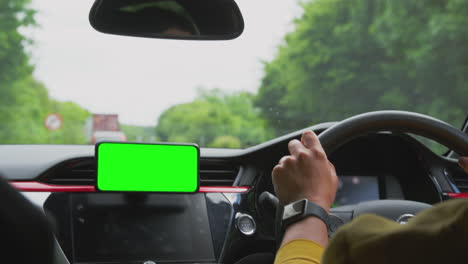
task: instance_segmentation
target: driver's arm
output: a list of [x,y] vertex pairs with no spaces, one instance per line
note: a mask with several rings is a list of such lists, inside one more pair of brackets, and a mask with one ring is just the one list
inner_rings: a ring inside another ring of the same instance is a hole
[[[275,191],[282,206],[305,198],[321,206],[328,212],[334,200],[337,188],[338,182],[334,166],[329,162],[325,153],[316,135],[311,131],[307,131],[302,136],[301,141],[297,140],[292,140],[288,146],[291,155],[283,157],[274,168],[272,174],[272,179]],[[311,216],[288,227],[284,235],[281,246],[276,256],[275,264],[296,263],[294,264],[319,263],[324,249],[328,243],[327,227],[321,220],[315,217]]]

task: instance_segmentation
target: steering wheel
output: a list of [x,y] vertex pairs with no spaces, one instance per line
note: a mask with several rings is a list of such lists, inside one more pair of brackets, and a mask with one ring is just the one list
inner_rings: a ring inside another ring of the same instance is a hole
[[[373,132],[388,131],[392,132],[411,133],[432,139],[448,147],[452,150],[461,155],[468,155],[468,136],[461,131],[444,122],[434,118],[416,113],[401,111],[376,111],[362,114],[348,118],[333,126],[321,133],[318,137],[326,153],[329,155],[344,144],[360,136]],[[364,213],[373,213],[394,220],[403,224],[420,211],[432,207],[429,204],[411,201],[399,200],[377,200],[360,203],[356,205],[352,205],[337,207],[331,209],[330,226],[331,232],[341,225]],[[455,162],[445,159],[443,159],[444,164],[433,164],[434,167],[453,166],[457,166]],[[431,169],[431,173],[442,173],[442,170]]]
[[375,111],[354,116],[344,120],[322,132],[318,137],[327,154],[331,154],[339,147],[349,141],[358,137],[369,133],[383,131],[411,133],[432,139],[448,147],[461,155],[468,155],[468,137],[463,132],[440,120],[424,115],[411,112],[401,111]]
[[[461,155],[468,155],[468,136],[461,131],[442,121],[428,116],[411,112],[401,111],[377,111],[362,114],[351,117],[340,122],[321,133],[318,137],[327,155],[330,155],[342,145],[360,136],[370,133],[385,131],[416,134],[436,141],[448,147],[452,150]],[[375,200],[352,205],[343,206],[332,208],[330,211],[329,233],[333,233],[336,228],[358,216],[365,213],[370,213],[379,215],[399,222],[404,223],[420,211],[432,207],[428,204],[413,201],[399,200]],[[431,174],[436,173],[443,173],[442,167],[457,167],[456,161],[448,159],[443,159],[438,162],[444,164],[435,164],[430,168]],[[262,193],[259,198],[264,201],[269,200],[271,205],[272,199],[278,199],[269,193]],[[280,217],[278,209],[276,213],[276,218]],[[278,229],[278,218],[276,220]]]
[[[432,139],[448,147],[452,150],[461,155],[468,155],[468,136],[461,131],[444,122],[434,118],[420,114],[402,111],[377,111],[362,114],[346,119],[324,131],[318,137],[325,151],[329,155],[345,143],[363,135],[374,132],[387,131],[394,132],[411,133]],[[364,213],[373,213],[394,220],[403,224],[420,211],[432,206],[428,204],[413,201],[399,200],[375,200],[352,205],[337,207],[331,209],[330,225],[329,228],[331,233],[341,225]],[[433,164],[434,167],[449,166],[457,166],[456,162],[444,159],[444,164]],[[431,173],[442,173],[442,170],[431,169]]]

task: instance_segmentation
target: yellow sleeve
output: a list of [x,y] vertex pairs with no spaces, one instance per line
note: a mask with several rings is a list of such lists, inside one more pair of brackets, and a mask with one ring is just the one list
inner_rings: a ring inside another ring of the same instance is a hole
[[322,246],[312,241],[303,239],[299,239],[297,240],[293,240],[282,246],[277,253],[274,264],[320,264],[321,258],[324,250]]

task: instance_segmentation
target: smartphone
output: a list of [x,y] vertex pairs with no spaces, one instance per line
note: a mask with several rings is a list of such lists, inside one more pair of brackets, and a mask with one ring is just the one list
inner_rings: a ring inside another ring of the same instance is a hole
[[100,191],[123,192],[154,192],[177,193],[193,193],[198,191],[199,185],[199,147],[194,144],[181,144],[161,143],[155,144],[120,142],[101,142],[95,145],[95,156],[97,164],[96,188]]

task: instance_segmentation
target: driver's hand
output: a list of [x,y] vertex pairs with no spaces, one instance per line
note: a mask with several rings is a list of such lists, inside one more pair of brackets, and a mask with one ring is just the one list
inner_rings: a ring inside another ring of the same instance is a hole
[[468,157],[460,157],[459,160],[459,162],[458,162],[461,167],[462,167],[466,174],[467,173],[468,175]]
[[329,162],[316,134],[311,131],[306,131],[302,136],[301,141],[297,140],[290,141],[288,147],[291,155],[283,157],[273,169],[272,174],[272,180],[276,194],[281,204],[285,205],[305,198],[318,204],[328,211],[334,201],[338,183],[335,169],[331,162]]

